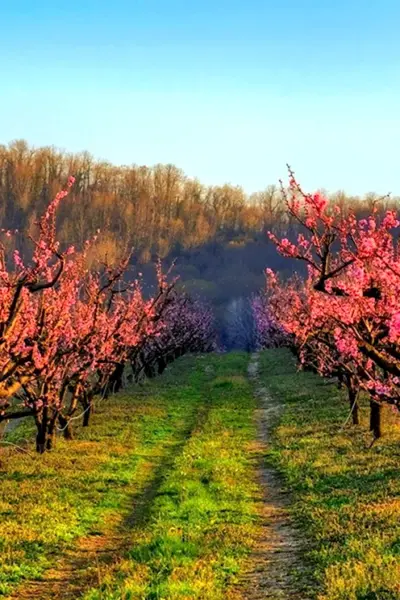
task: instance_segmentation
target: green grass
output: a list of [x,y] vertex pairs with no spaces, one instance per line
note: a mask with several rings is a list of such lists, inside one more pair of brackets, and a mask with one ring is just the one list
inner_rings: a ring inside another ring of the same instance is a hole
[[[105,533],[116,526],[132,508],[132,498],[145,486],[163,455],[169,451],[170,447],[184,436],[189,422],[195,418],[201,397],[183,385],[178,395],[170,376],[165,376],[162,384],[150,385],[121,394],[99,404],[88,429],[78,428],[75,441],[59,439],[55,450],[42,456],[35,455],[32,443],[29,455],[18,453],[12,446],[2,448],[0,458],[0,595],[7,595],[12,587],[26,579],[39,579],[47,568],[54,564],[55,557],[74,545],[74,540],[79,536]],[[31,438],[34,432],[31,424],[27,422],[11,432],[6,439],[17,444],[21,438]],[[175,373],[179,378],[181,370],[185,371],[185,362],[176,367]]]
[[[0,450],[0,595],[7,595],[16,586],[30,579],[46,579],[46,571],[61,556],[75,550],[80,538],[112,539],[116,533],[127,538],[116,562],[102,562],[98,568],[101,583],[85,593],[84,600],[224,600],[242,597],[235,587],[246,557],[257,536],[255,470],[257,450],[252,389],[246,377],[248,354],[237,353],[183,358],[161,377],[100,403],[89,429],[78,428],[75,441],[58,440],[55,451],[41,456],[19,453],[11,446]],[[400,418],[386,410],[386,436],[370,448],[367,407],[362,408],[362,425],[342,427],[349,413],[345,395],[313,374],[297,371],[292,356],[283,349],[261,353],[261,380],[275,398],[284,405],[283,414],[275,425],[267,457],[282,474],[285,486],[293,492],[293,516],[301,527],[310,552],[305,565],[311,564],[315,578],[315,598],[319,600],[400,600]],[[33,428],[27,423],[9,433],[7,440],[18,444],[22,438],[32,439]]]
[[[238,354],[202,357],[193,362],[193,370],[187,378],[190,394],[200,393],[202,400],[198,423],[165,474],[153,502],[147,521],[133,532],[131,549],[123,560],[102,575],[103,583],[100,589],[93,589],[85,595],[85,600],[147,600],[200,599],[217,600],[230,597],[229,586],[236,581],[244,557],[251,547],[255,529],[254,474],[249,447],[255,436],[253,417],[254,402],[251,388],[246,377],[248,355]],[[198,372],[206,373],[206,379],[199,388]],[[182,393],[177,381],[177,394]]]
[[294,360],[286,350],[271,350],[261,354],[261,378],[276,400],[285,403],[285,412],[275,430],[269,453],[270,458],[281,472],[288,487],[295,492],[294,515],[312,544],[311,556],[318,585],[314,595],[320,600],[400,600],[400,421],[398,416],[386,410],[386,436],[368,449],[371,439],[368,429],[368,411],[364,408],[361,426],[341,428],[348,415],[348,406],[342,393],[315,375],[296,371]]
[[[226,356],[189,357],[179,360],[161,377],[99,403],[89,428],[77,428],[75,440],[68,442],[58,438],[55,450],[42,456],[36,456],[31,442],[28,455],[19,453],[11,446],[0,449],[0,595],[7,595],[25,580],[46,579],[46,570],[55,565],[59,557],[73,555],[80,537],[95,536],[99,539],[123,533],[129,542],[117,563],[92,567],[101,571],[102,586],[87,593],[85,599],[213,599],[226,598],[229,584],[234,582],[243,558],[249,550],[255,529],[254,490],[254,473],[249,448],[255,436],[253,417],[254,402],[251,388],[246,377],[248,355],[239,353]],[[33,440],[33,426],[27,422],[8,434],[7,440],[17,444],[23,439]]]

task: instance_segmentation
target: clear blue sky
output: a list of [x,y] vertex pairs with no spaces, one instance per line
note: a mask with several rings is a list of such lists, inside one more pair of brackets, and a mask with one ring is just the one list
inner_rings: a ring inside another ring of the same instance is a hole
[[228,182],[241,185],[251,193],[285,176],[285,162],[291,163],[303,185],[309,188],[344,189],[351,193],[371,191],[400,193],[399,161],[400,127],[400,2],[396,0],[137,0],[51,0],[0,0],[0,143],[23,137],[35,145],[53,145],[72,151],[88,150],[96,157],[123,164],[170,162],[206,183],[217,184]]

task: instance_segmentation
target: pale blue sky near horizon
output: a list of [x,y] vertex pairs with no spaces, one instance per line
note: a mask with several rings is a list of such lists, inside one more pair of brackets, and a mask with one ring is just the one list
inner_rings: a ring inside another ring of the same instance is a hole
[[188,175],[208,184],[236,183],[250,193],[286,177],[286,163],[290,162],[303,186],[310,190],[321,188],[361,194],[370,191],[400,193],[398,149],[400,134],[400,2],[393,0],[287,0],[283,2],[264,0],[169,0],[116,0],[107,3],[99,0],[72,0],[62,3],[46,0],[0,0],[0,144],[22,137],[35,146],[52,145],[71,151],[87,150],[96,157],[118,164],[174,163]]

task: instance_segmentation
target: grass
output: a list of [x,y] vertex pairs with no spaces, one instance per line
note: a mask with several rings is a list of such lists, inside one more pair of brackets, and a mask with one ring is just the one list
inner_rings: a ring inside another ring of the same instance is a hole
[[[114,560],[93,566],[100,572],[98,585],[90,578],[83,600],[234,600],[242,597],[235,584],[257,536],[255,469],[257,448],[254,418],[255,401],[246,374],[248,355],[241,353],[182,358],[161,377],[105,401],[98,406],[90,429],[78,428],[75,441],[58,440],[56,450],[43,456],[19,453],[11,446],[0,449],[0,595],[6,596],[25,581],[46,579],[46,572],[62,556],[76,549],[81,539],[104,539],[124,535],[126,541]],[[311,373],[297,372],[292,356],[285,350],[272,350],[260,354],[261,380],[278,402],[284,403],[284,412],[275,426],[267,456],[282,474],[285,486],[293,492],[293,515],[309,541],[307,565],[311,563],[315,579],[315,600],[400,600],[400,419],[393,413],[386,411],[386,436],[370,448],[367,405],[362,411],[362,425],[342,427],[348,415],[348,405],[341,391]],[[17,444],[33,437],[33,428],[28,422],[8,433],[7,440]]]
[[[251,388],[246,378],[248,355],[239,353],[226,356],[189,357],[180,360],[160,378],[104,401],[98,406],[90,428],[78,428],[75,441],[59,439],[55,450],[42,456],[18,453],[12,446],[0,449],[0,595],[7,595],[25,580],[46,580],[46,570],[55,564],[58,557],[74,549],[80,539],[92,536],[104,537],[116,531],[124,531],[128,541],[123,558],[115,564],[101,567],[101,585],[93,588],[85,596],[85,600],[138,599],[220,599],[229,597],[228,586],[234,583],[243,558],[251,546],[255,525],[253,498],[254,475],[249,448],[255,436],[253,417],[254,402]],[[27,423],[9,433],[6,439],[18,444],[22,438],[33,439],[33,427]]]
[[[144,599],[148,600],[199,599],[217,600],[235,596],[230,587],[236,580],[244,557],[251,547],[255,527],[254,486],[254,474],[248,449],[255,436],[253,417],[254,402],[251,388],[246,378],[247,354],[201,357],[193,365],[193,370],[188,379],[192,395],[200,392],[202,409],[197,424],[164,476],[153,502],[146,523],[133,530],[131,548],[124,559],[102,575],[103,585],[88,592],[84,600],[125,600]],[[199,388],[198,375],[199,370],[207,376]]]
[[[90,428],[78,428],[76,440],[68,442],[59,438],[55,451],[37,457],[32,448],[32,454],[17,454],[12,447],[2,449],[0,456],[0,595],[8,595],[12,587],[27,579],[40,579],[47,568],[54,564],[55,557],[73,546],[75,539],[79,536],[105,533],[116,526],[131,508],[132,496],[145,486],[160,457],[173,442],[183,436],[188,422],[194,419],[200,399],[199,395],[187,395],[186,400],[170,391],[172,382],[166,376],[162,386],[150,386],[117,396],[99,404]],[[27,422],[12,431],[6,439],[17,444],[21,438],[31,438],[34,432],[32,426]],[[187,390],[183,385],[182,394],[186,394]]]
[[297,372],[292,356],[285,350],[272,350],[261,353],[261,378],[274,397],[285,404],[284,414],[275,430],[269,454],[270,458],[282,474],[287,486],[294,491],[294,515],[311,543],[310,558],[313,564],[316,581],[315,597],[321,600],[399,600],[400,594],[400,419],[390,411],[386,411],[386,435],[369,449],[371,439],[368,430],[368,410],[364,407],[361,426],[341,428],[348,415],[348,405],[343,394],[317,376],[309,373]]

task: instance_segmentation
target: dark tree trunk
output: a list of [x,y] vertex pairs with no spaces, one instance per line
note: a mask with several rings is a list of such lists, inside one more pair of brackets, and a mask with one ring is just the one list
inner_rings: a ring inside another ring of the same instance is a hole
[[154,369],[152,365],[148,364],[144,366],[144,372],[147,378],[148,377],[150,379],[154,377],[155,375]]
[[110,381],[109,386],[112,392],[115,393],[119,392],[122,389],[123,385],[123,381],[124,365],[125,364],[121,363],[116,366],[116,367],[110,378]]
[[63,415],[59,414],[58,417],[59,423],[62,430],[63,436],[66,440],[72,440],[73,438],[73,434],[71,424],[68,419],[63,416]]
[[158,374],[161,375],[164,371],[167,365],[166,361],[162,357],[158,359]]
[[383,406],[372,400],[371,399],[370,406],[370,431],[372,431],[375,439],[379,439],[382,435],[382,407]]
[[352,387],[351,386],[348,390],[348,394],[350,409],[352,412],[352,421],[354,425],[359,425],[359,409],[357,397],[358,395],[358,390]]
[[92,406],[93,405],[89,404],[86,409],[83,416],[83,421],[82,423],[83,427],[87,427],[89,426],[91,411],[92,413]]
[[89,392],[85,392],[84,399],[85,397],[85,408],[83,416],[83,421],[82,423],[83,427],[89,427],[90,417],[93,411],[93,394]]
[[54,446],[55,442],[56,426],[57,417],[57,413],[58,412],[54,411],[54,415],[49,419],[47,431],[46,448],[47,450],[51,450]]
[[36,451],[41,454],[45,453],[46,447],[46,438],[48,422],[48,407],[44,406],[40,415],[41,416],[36,416],[36,425],[37,429],[36,442]]

